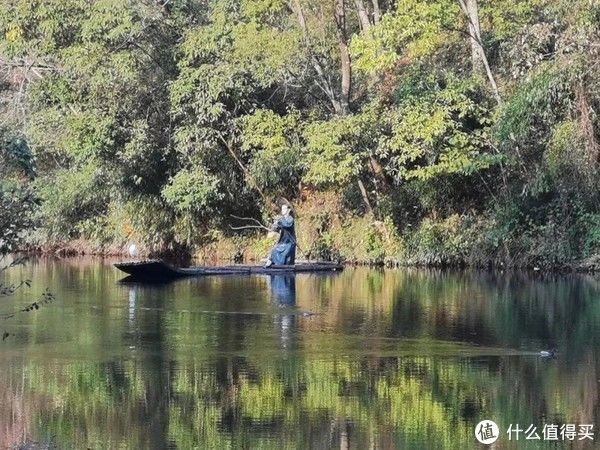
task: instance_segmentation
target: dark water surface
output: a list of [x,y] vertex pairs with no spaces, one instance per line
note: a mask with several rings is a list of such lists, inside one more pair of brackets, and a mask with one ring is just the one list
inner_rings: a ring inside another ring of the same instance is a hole
[[[598,424],[600,364],[600,282],[598,277],[399,270],[349,269],[338,275],[234,276],[188,279],[162,285],[120,284],[121,275],[108,262],[86,259],[33,262],[4,274],[4,282],[31,278],[33,285],[12,297],[0,298],[0,314],[18,310],[32,301],[47,287],[57,296],[53,303],[0,321],[0,332],[12,334],[0,343],[0,449],[36,442],[62,449],[143,448],[314,448],[416,448],[478,448],[472,430],[481,419],[493,419],[503,433],[494,448],[557,447],[553,442],[509,442],[505,432],[509,424],[538,425],[540,435],[543,424]],[[554,347],[560,352],[556,359],[542,358],[535,352]],[[575,440],[563,446],[592,447],[593,443]]]

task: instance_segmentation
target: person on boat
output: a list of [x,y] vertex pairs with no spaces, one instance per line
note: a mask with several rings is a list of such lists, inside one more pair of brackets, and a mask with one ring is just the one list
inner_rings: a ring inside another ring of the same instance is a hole
[[290,206],[284,203],[281,207],[281,216],[277,217],[270,229],[280,233],[279,240],[272,250],[266,262],[265,267],[273,265],[295,265],[296,237],[294,223],[294,219],[292,215]]

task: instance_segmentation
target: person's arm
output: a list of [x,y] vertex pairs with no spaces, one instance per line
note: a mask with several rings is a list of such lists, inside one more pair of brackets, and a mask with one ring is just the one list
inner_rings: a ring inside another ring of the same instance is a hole
[[271,228],[271,230],[276,232],[280,231],[281,227],[280,221],[280,217],[276,217],[273,222],[270,228]]
[[294,220],[293,218],[290,214],[289,216],[281,217],[279,218],[278,223],[279,227],[284,228],[291,228],[294,224]]

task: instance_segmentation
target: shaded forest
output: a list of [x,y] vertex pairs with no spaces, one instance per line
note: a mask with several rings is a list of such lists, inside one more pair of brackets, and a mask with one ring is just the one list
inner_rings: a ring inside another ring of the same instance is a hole
[[196,253],[202,249],[239,248],[246,257],[259,254],[270,245],[261,235],[233,233],[231,213],[269,221],[279,198],[292,200],[299,223],[299,242],[305,257],[353,261],[555,267],[600,265],[599,88],[600,2],[591,0],[232,0],[11,0],[0,3],[0,226],[3,250],[22,248],[59,248],[75,241],[80,248],[111,251],[134,241],[149,253]]

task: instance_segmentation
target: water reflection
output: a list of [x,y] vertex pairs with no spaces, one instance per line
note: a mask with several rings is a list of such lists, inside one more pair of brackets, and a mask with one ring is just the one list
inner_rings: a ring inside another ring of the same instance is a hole
[[139,287],[135,286],[129,286],[128,307],[128,315],[129,325],[133,325],[135,321],[136,305]]
[[275,328],[279,333],[281,346],[282,350],[288,350],[292,344],[296,318],[295,312],[292,308],[296,303],[296,275],[270,275],[268,278],[271,294],[271,303],[281,309],[281,313],[274,316],[273,320]]
[[[0,368],[0,449],[31,442],[53,443],[58,448],[417,448],[474,448],[473,426],[483,418],[493,419],[505,430],[509,423],[598,423],[598,394],[600,335],[600,287],[596,278],[584,276],[548,277],[489,273],[349,270],[336,277],[294,276],[221,277],[185,280],[160,286],[117,284],[118,274],[95,261],[70,261],[33,264],[8,276],[33,278],[35,289],[49,286],[57,295],[57,302],[33,314],[21,315],[2,325],[15,336],[0,346],[4,364]],[[556,345],[560,355],[555,360],[539,358],[536,351]],[[21,294],[1,306],[12,309],[28,300]],[[303,311],[315,311],[315,316],[304,316]],[[510,447],[505,439],[497,448]]]
[[278,306],[294,306],[296,302],[296,275],[269,275],[269,281],[272,298],[272,303]]

